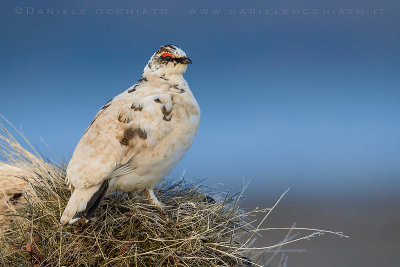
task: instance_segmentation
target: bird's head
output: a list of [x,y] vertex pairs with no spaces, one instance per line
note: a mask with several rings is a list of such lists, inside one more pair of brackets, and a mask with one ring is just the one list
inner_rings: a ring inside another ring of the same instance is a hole
[[161,77],[166,75],[177,74],[181,74],[185,72],[187,68],[187,64],[192,64],[191,60],[187,57],[185,52],[180,48],[174,45],[170,44],[168,45],[163,45],[160,49],[156,51],[150,59],[144,70],[144,74],[155,75]]

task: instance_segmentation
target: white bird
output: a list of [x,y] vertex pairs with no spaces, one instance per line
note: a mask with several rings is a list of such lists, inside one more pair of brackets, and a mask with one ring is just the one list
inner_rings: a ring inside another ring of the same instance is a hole
[[0,235],[2,230],[6,229],[11,222],[13,217],[8,215],[10,212],[21,207],[21,204],[26,202],[25,197],[26,195],[34,196],[34,193],[28,181],[34,182],[35,174],[26,170],[22,168],[0,163]]
[[116,191],[133,192],[141,192],[157,208],[162,209],[162,204],[157,200],[152,188],[168,174],[182,158],[191,145],[199,125],[200,119],[200,109],[186,81],[182,75],[187,69],[187,65],[192,63],[183,50],[174,45],[165,45],[155,52],[144,69],[144,73],[137,83],[105,104],[97,114],[79,142],[67,167],[67,178],[73,189],[72,194],[60,220],[62,224],[73,223],[86,214],[86,219],[92,217],[95,210],[105,195]]

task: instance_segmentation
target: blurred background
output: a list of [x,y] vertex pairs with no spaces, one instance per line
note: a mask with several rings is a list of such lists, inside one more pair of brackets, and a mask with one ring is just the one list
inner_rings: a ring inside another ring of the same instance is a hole
[[[101,0],[91,1],[3,0],[0,9],[0,113],[18,128],[43,155],[57,162],[69,160],[79,139],[101,106],[110,99],[136,82],[149,58],[161,45],[172,43],[182,47],[193,61],[185,76],[201,107],[202,120],[195,142],[183,160],[168,177],[178,178],[184,173],[187,178],[206,179],[204,183],[215,186],[217,190],[238,191],[248,183],[244,208],[271,207],[286,189],[291,188],[267,220],[266,227],[289,227],[296,221],[296,226],[328,229],[343,232],[352,238],[346,239],[327,235],[300,242],[287,247],[287,266],[398,266],[400,243],[400,178],[400,3],[393,0],[370,1],[286,0],[259,1],[249,0],[214,1],[172,0],[167,1]],[[286,232],[268,232],[256,242],[260,245],[268,245],[283,238]]]

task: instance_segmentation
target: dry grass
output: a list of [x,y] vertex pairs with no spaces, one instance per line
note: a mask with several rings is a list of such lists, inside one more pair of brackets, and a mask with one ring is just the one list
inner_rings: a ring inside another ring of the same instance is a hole
[[[273,246],[258,248],[252,246],[254,238],[263,231],[274,230],[262,227],[275,206],[268,209],[258,209],[247,212],[241,210],[239,206],[242,193],[231,195],[216,195],[209,189],[199,184],[182,179],[161,184],[156,192],[157,196],[167,207],[168,215],[162,214],[147,204],[138,195],[116,194],[104,199],[90,222],[86,223],[82,220],[75,225],[60,226],[59,219],[70,195],[70,191],[65,181],[65,166],[46,162],[31,147],[32,153],[24,149],[3,126],[3,133],[0,137],[1,156],[10,164],[15,165],[35,175],[30,184],[34,194],[25,194],[26,202],[18,209],[10,208],[13,221],[2,234],[0,244],[0,263],[6,266],[99,266],[263,266],[279,253],[274,250],[286,244],[309,238],[321,233],[343,234],[313,229],[288,227],[276,229],[289,231],[284,241]],[[290,238],[290,234],[294,229],[312,231],[297,239]],[[270,253],[267,262],[262,262],[260,254]],[[284,266],[286,257],[282,255],[279,265]],[[260,222],[255,219],[260,214],[265,214]]]
[[10,165],[0,164],[0,232],[7,223],[11,217],[2,215],[5,211],[9,210],[9,206],[12,205],[13,207],[18,209],[22,205],[23,196],[22,198],[23,193],[27,193],[30,189],[29,183],[22,179],[18,179],[15,177],[25,177],[29,179],[31,177],[31,173],[28,173],[21,169]]

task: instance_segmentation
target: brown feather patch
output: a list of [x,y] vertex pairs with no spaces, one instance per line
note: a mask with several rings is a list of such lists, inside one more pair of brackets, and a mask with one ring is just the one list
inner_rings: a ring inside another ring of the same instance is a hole
[[124,123],[129,123],[131,121],[128,115],[124,115],[120,114],[118,117],[118,121]]
[[129,128],[125,130],[124,135],[120,142],[123,145],[127,146],[129,145],[129,141],[134,137],[136,133],[133,129]]
[[164,105],[162,108],[162,112],[164,116],[166,116],[170,115],[171,111],[172,110],[168,111],[165,107]]
[[140,105],[136,105],[134,102],[131,106],[131,110],[132,109],[135,111],[142,111],[143,107]]
[[172,88],[173,88],[180,91],[179,93],[182,93],[180,94],[185,93],[185,90],[178,87],[178,85],[173,85]]
[[129,128],[127,128],[124,133],[123,137],[120,142],[122,145],[127,146],[129,145],[129,141],[135,137],[137,134],[138,136],[138,137],[143,139],[147,139],[147,135],[146,131],[143,130],[139,128],[135,129]]
[[143,139],[147,139],[147,133],[143,130],[139,128],[135,130],[138,132],[139,137]]

